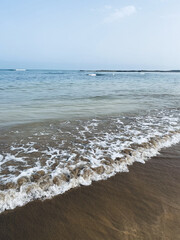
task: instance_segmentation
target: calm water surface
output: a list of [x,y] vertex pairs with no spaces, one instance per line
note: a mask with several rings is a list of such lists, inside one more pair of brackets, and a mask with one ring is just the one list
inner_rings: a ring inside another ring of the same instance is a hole
[[20,72],[22,71],[0,71],[0,125],[28,122],[50,119],[74,119],[90,117],[117,115],[126,112],[136,112],[140,110],[176,108],[179,107],[180,97],[180,74],[176,73],[113,73],[97,74],[93,77],[90,72],[70,71],[31,71]]

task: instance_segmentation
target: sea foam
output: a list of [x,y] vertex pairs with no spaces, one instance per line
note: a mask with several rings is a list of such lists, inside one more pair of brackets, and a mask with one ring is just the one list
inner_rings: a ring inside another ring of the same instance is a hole
[[125,116],[106,119],[94,119],[86,121],[69,121],[61,123],[50,124],[42,129],[37,127],[30,134],[24,130],[16,129],[11,132],[11,145],[3,150],[0,155],[1,180],[0,203],[0,212],[20,206],[36,199],[42,200],[51,198],[56,195],[61,194],[72,188],[82,185],[90,185],[93,181],[104,180],[120,172],[129,172],[129,166],[136,162],[144,163],[150,158],[157,155],[162,148],[172,146],[180,141],[179,111],[154,111],[142,116]]

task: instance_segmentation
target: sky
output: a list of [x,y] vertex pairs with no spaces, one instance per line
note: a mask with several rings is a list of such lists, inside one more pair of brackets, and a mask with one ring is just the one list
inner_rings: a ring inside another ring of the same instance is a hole
[[42,69],[129,69],[180,69],[180,0],[92,0],[26,0],[0,0],[0,68],[19,68]]

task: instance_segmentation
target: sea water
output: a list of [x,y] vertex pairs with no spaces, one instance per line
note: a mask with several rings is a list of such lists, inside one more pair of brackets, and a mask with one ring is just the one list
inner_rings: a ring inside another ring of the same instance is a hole
[[132,73],[73,71],[35,70],[18,71],[8,70],[0,70],[0,212],[23,205],[35,199],[46,199],[65,192],[71,188],[82,185],[88,185],[95,181],[108,178],[119,172],[128,171],[128,166],[137,161],[143,163],[151,157],[157,155],[161,148],[170,146],[180,141],[180,73]]

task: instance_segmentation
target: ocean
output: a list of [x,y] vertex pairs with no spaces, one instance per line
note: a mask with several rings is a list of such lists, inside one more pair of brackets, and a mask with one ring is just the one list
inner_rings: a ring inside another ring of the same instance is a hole
[[129,166],[136,162],[144,163],[152,157],[158,155],[159,151],[180,141],[180,73],[133,73],[74,71],[36,70],[17,71],[9,70],[0,70],[0,212],[22,206],[31,201],[38,199],[42,200],[51,198],[56,195],[61,194],[72,188],[83,185],[90,185],[93,181],[104,180],[120,172],[129,172]]

